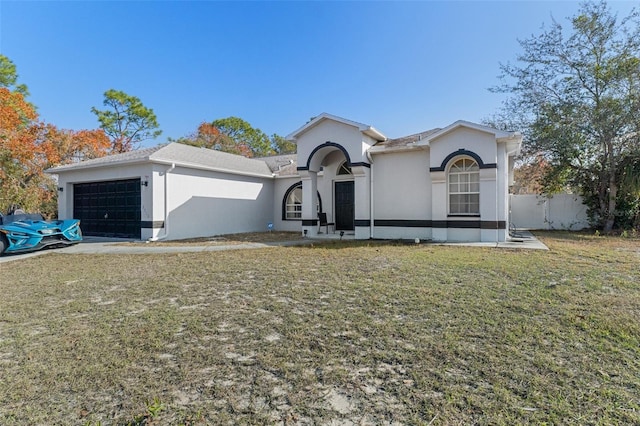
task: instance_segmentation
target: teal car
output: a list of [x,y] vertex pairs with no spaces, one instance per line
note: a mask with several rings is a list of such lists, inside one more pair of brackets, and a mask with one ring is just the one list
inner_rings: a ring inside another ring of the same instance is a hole
[[11,214],[5,215],[0,214],[0,255],[35,251],[47,248],[60,247],[79,243],[82,239],[82,233],[80,227],[80,221],[76,219],[62,220],[46,220],[39,214],[28,214],[16,211]]

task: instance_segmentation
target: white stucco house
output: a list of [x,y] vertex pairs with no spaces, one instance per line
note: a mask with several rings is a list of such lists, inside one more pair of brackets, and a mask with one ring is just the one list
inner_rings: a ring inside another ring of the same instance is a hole
[[[59,188],[58,206],[60,218],[79,218],[84,234],[147,239],[176,239],[272,229],[300,232],[314,238],[320,233],[341,231],[358,239],[423,239],[437,241],[505,241],[508,237],[509,211],[509,187],[512,183],[514,158],[518,153],[523,139],[519,133],[502,131],[466,121],[458,121],[448,126],[396,139],[388,139],[375,127],[323,113],[287,136],[297,144],[297,154],[257,159],[251,159],[217,151],[174,143],[53,168],[47,171],[58,176]],[[319,226],[319,213],[323,213],[332,226]]]

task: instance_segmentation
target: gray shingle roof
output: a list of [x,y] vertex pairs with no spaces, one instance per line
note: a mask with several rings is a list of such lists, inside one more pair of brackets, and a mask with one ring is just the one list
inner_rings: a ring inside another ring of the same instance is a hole
[[431,135],[441,130],[440,128],[437,128],[398,138],[391,139],[387,139],[386,141],[376,144],[376,146],[385,147],[391,147],[404,146],[408,144],[414,143],[426,138]]
[[272,176],[272,171],[264,160],[252,159],[206,148],[200,148],[178,143],[170,143],[150,148],[83,161],[78,163],[60,166],[49,169],[48,173],[59,173],[74,170],[99,167],[107,167],[125,164],[148,162],[171,163],[181,166],[231,172],[230,173]]
[[288,154],[284,155],[280,155],[265,157],[256,158],[257,160],[261,160],[266,162],[272,172],[279,176],[285,176],[294,175],[298,174],[297,169],[297,154]]
[[171,143],[150,155],[150,160],[160,162],[170,162],[178,165],[202,167],[208,169],[222,170],[232,172],[254,174],[271,176],[272,172],[268,165],[262,160],[248,158],[242,156],[205,148],[200,148],[178,143]]
[[46,171],[50,173],[55,173],[72,170],[95,167],[103,167],[118,164],[125,163],[140,162],[148,159],[150,155],[166,146],[167,145],[156,145],[158,146],[123,153],[110,155],[103,157],[86,160],[76,163],[68,164],[51,168]]

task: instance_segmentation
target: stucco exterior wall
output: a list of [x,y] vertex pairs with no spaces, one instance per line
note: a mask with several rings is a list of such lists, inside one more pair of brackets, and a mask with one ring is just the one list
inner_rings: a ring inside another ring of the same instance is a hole
[[422,220],[431,219],[431,179],[428,166],[429,162],[429,154],[427,150],[414,150],[409,152],[400,152],[374,156],[373,173],[373,199],[374,215],[376,219],[389,219]]
[[429,151],[425,149],[417,149],[406,152],[398,152],[372,156],[374,161],[372,166],[373,180],[372,194],[374,223],[373,230],[373,238],[432,239],[431,227],[425,226],[425,221],[431,220],[432,186],[431,177],[429,171]]
[[[266,231],[268,223],[273,222],[274,179],[251,177],[177,167],[166,177],[169,212],[165,225],[168,239],[177,239],[245,232]],[[157,206],[162,204],[163,199],[158,199],[159,191],[155,194]],[[164,181],[164,177],[158,176],[158,180]]]

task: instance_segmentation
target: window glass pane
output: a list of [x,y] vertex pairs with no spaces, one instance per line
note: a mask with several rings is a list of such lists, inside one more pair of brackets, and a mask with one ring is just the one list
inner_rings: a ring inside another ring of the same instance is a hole
[[290,203],[302,203],[302,188],[297,187],[293,190],[290,195]]
[[468,162],[466,166],[466,170],[469,171],[475,171],[479,170],[478,164],[474,162],[476,161],[468,160],[467,160]]
[[[287,198],[285,202],[285,219],[302,219],[302,187],[298,186],[289,192]],[[320,209],[320,196],[318,193],[318,202],[316,206],[316,209],[319,213]]]
[[467,158],[463,158],[456,161],[451,167],[448,174],[449,204],[449,210],[450,214],[475,214],[479,213],[479,169],[478,165],[474,160]]
[[341,164],[341,165],[338,169],[337,175],[351,175],[352,173],[350,167],[349,168],[346,162],[345,162]]
[[290,191],[286,200],[285,213],[285,219],[301,219],[302,203],[302,187],[297,187]]

